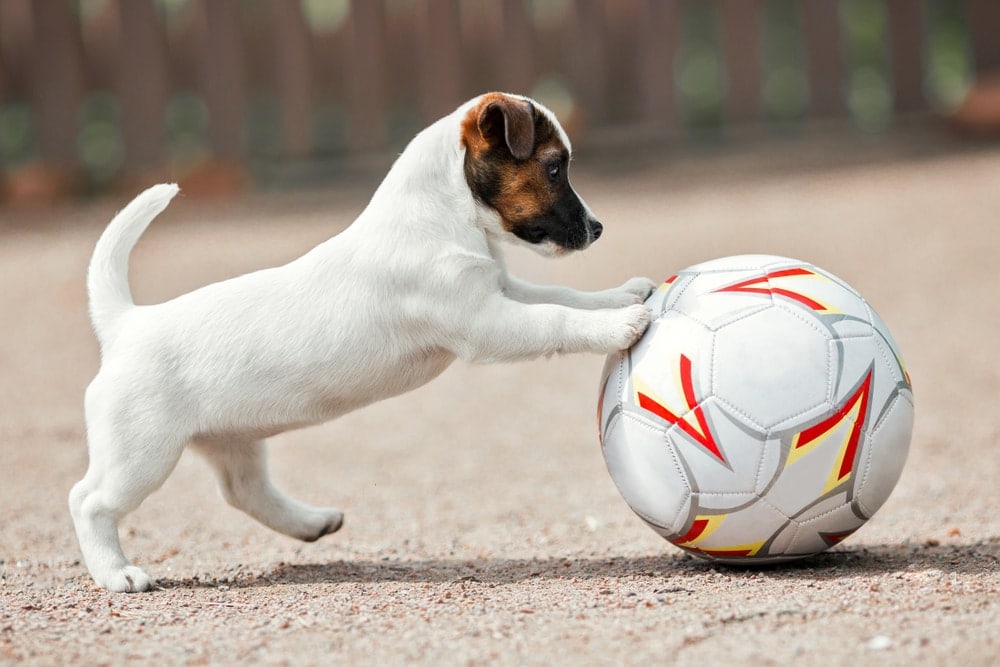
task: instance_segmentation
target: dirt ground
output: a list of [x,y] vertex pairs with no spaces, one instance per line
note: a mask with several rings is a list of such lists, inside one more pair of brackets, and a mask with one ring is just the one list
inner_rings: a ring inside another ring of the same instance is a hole
[[[1000,148],[907,154],[909,150],[835,141],[806,150],[780,147],[733,156],[649,161],[642,167],[604,170],[577,160],[575,184],[606,225],[605,237],[588,252],[554,262],[512,251],[510,266],[523,277],[589,288],[610,286],[638,273],[660,280],[679,268],[712,257],[755,251],[805,258],[843,277],[868,297],[893,330],[914,381],[917,415],[909,461],[894,495],[869,524],[833,551],[796,565],[764,570],[727,569],[687,557],[646,528],[622,501],[605,470],[595,433],[594,412],[601,357],[573,356],[505,366],[455,365],[428,386],[320,426],[273,439],[270,464],[277,484],[309,502],[346,508],[345,529],[312,545],[270,532],[223,503],[203,462],[186,453],[168,483],[123,522],[125,552],[160,581],[160,589],[148,594],[110,594],[95,588],[81,564],[65,498],[86,467],[81,396],[99,361],[85,311],[83,276],[94,241],[124,196],[42,211],[0,211],[0,663],[67,664],[763,664],[996,665],[1000,649],[1000,426],[996,418],[1000,371],[995,344],[1000,325],[996,254],[1000,243]],[[139,303],[163,300],[205,283],[292,258],[347,225],[378,181],[374,178],[323,191],[259,193],[237,201],[211,203],[181,197],[152,227],[132,257],[133,288]]]

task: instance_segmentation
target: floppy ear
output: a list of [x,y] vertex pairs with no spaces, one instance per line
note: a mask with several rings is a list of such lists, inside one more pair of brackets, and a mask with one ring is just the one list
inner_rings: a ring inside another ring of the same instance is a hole
[[478,118],[478,127],[482,137],[494,147],[503,141],[515,159],[524,161],[532,154],[534,147],[534,122],[532,105],[526,101],[514,99],[506,96],[497,96],[497,98],[483,106]]

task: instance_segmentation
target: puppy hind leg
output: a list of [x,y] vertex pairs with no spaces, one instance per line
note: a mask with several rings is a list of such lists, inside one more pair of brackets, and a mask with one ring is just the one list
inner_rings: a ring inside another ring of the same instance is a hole
[[249,515],[273,530],[301,540],[310,542],[340,529],[343,522],[343,513],[340,509],[315,507],[290,498],[271,484],[266,467],[266,444],[262,441],[240,442],[218,441],[196,441],[193,446],[210,464],[216,473],[221,493],[229,504]]
[[96,584],[113,592],[136,592],[150,590],[156,582],[140,568],[131,564],[121,548],[118,529],[119,521],[127,514],[137,508],[148,495],[161,486],[177,463],[185,443],[180,441],[157,442],[153,441],[137,442],[117,434],[102,433],[100,428],[87,429],[90,446],[90,461],[85,477],[73,487],[69,495],[70,509],[84,561]]

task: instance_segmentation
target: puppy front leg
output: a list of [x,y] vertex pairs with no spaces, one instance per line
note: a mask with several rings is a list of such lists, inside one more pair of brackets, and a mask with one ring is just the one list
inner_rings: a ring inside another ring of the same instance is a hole
[[282,493],[271,484],[266,467],[266,444],[261,441],[236,442],[199,440],[192,443],[194,449],[200,453],[215,470],[222,495],[229,504],[249,515],[273,530],[304,541],[310,542],[340,529],[343,522],[343,514],[339,509],[315,507],[295,500]]
[[515,361],[550,355],[554,353],[591,352],[605,354],[628,348],[642,335],[649,323],[651,314],[646,306],[639,304],[617,309],[586,310],[553,304],[526,304],[497,295],[482,304],[463,331],[465,336],[454,345],[455,354],[466,360],[476,362]]
[[504,293],[513,300],[528,304],[550,303],[575,308],[592,310],[608,308],[618,308],[642,302],[649,296],[656,287],[656,283],[646,278],[636,277],[629,280],[619,287],[600,291],[588,292],[562,286],[543,286],[530,283],[508,274],[504,278]]

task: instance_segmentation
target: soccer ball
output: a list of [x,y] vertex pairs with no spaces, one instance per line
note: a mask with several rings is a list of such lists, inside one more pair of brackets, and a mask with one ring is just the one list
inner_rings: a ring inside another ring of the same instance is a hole
[[597,421],[608,471],[628,505],[661,536],[692,554],[723,562],[750,564],[790,560],[819,553],[858,530],[886,500],[899,478],[908,451],[914,411],[910,379],[887,327],[865,300],[842,280],[808,263],[775,256],[745,255],[700,263],[669,278],[646,300],[654,315],[649,329],[631,349],[609,356],[603,371]]

